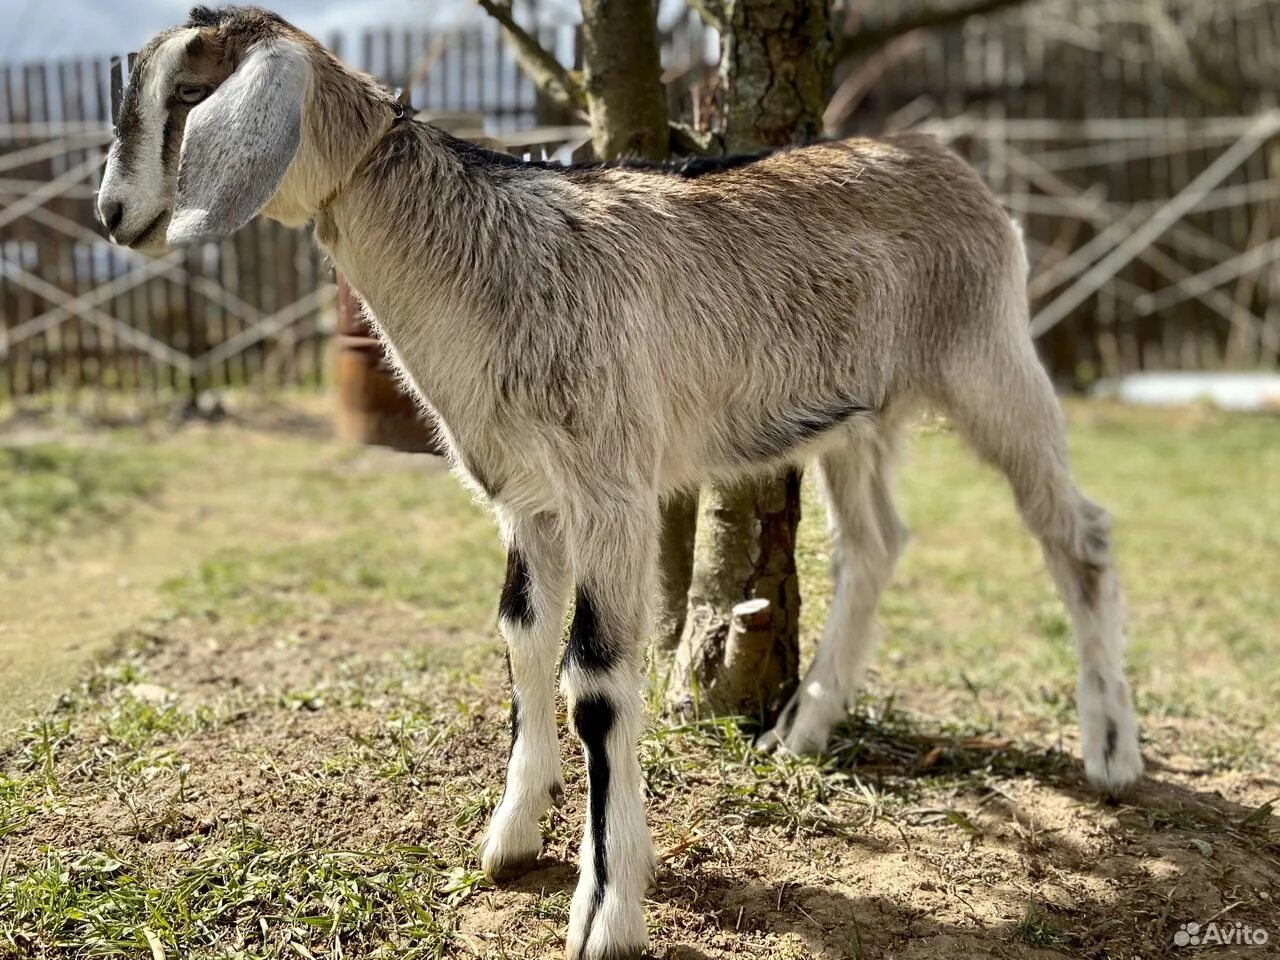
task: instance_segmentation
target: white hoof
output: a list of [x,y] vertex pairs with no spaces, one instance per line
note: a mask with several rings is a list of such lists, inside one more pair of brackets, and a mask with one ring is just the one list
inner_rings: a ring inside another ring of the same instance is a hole
[[1082,679],[1078,704],[1081,733],[1081,746],[1086,775],[1091,783],[1109,797],[1118,797],[1127,792],[1142,776],[1144,767],[1138,736],[1138,725],[1127,685],[1122,677],[1113,676],[1100,682],[1094,677]]
[[1126,794],[1143,776],[1144,765],[1135,728],[1124,731],[1119,724],[1114,727],[1105,727],[1101,737],[1085,738],[1083,745],[1084,762],[1087,779],[1099,790],[1112,799]]
[[612,885],[607,886],[602,897],[598,895],[593,881],[585,877],[578,885],[571,908],[568,938],[568,960],[639,960],[647,950],[648,940],[642,898],[624,893]]
[[780,715],[776,725],[758,741],[757,746],[764,751],[783,750],[796,755],[819,755],[826,750],[834,727],[845,718],[847,712],[844,703],[827,696],[815,696],[809,688],[815,685],[806,681],[806,687],[796,693]]
[[482,871],[491,882],[520,875],[532,867],[542,852],[543,840],[539,819],[520,815],[518,811],[507,811],[500,805],[480,845],[480,858]]

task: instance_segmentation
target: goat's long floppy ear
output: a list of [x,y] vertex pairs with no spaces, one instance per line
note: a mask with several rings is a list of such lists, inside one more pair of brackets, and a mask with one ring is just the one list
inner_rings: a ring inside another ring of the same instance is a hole
[[309,75],[307,52],[292,41],[262,41],[248,52],[243,61],[213,95],[189,112],[180,155],[175,206],[166,235],[170,246],[222,239],[247,223],[272,199],[298,148]]

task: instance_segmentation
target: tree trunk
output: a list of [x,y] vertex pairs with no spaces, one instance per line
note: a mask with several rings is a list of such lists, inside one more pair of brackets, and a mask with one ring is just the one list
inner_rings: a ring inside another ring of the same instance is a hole
[[833,55],[829,0],[729,0],[726,6],[726,22],[720,72],[725,93],[724,140],[729,151],[748,151],[803,142],[819,136],[823,130],[822,119],[832,79]]
[[[668,708],[680,716],[701,712],[770,715],[780,707],[796,683],[799,657],[798,634],[799,587],[794,558],[795,537],[800,515],[800,473],[791,471],[763,484],[751,481],[729,486],[714,485],[705,489],[699,514],[693,579],[689,593],[688,617],[666,693]],[[769,603],[750,630],[733,637],[734,609],[753,599]]]
[[[585,83],[595,154],[601,161],[633,156],[658,161],[668,159],[670,140],[665,89],[662,82],[656,11],[652,0],[582,0]],[[668,658],[679,641],[684,625],[693,560],[694,531],[697,518],[697,493],[672,498],[663,507],[663,533],[659,561],[663,594],[656,629],[655,657]]]
[[[800,510],[800,474],[792,469],[780,477],[731,487],[713,486],[703,490],[688,615],[667,692],[667,706],[680,714],[692,710],[770,716],[786,701],[798,681],[799,592],[794,553]],[[725,99],[723,137],[727,150],[741,152],[805,141],[819,135],[833,68],[829,0],[727,0],[720,70]],[[735,607],[757,598],[770,602],[768,628],[734,629]]]
[[585,83],[595,154],[603,161],[625,156],[661,160],[669,154],[669,131],[665,91],[663,87],[656,14],[653,0],[582,0]]
[[[698,493],[695,491],[673,497],[664,503],[662,513],[662,536],[659,559],[662,594],[656,629],[654,656],[658,661],[668,661],[678,646],[684,629],[688,607],[688,595],[694,567],[694,555],[698,508]],[[668,670],[667,663],[658,662],[659,673],[665,674]]]

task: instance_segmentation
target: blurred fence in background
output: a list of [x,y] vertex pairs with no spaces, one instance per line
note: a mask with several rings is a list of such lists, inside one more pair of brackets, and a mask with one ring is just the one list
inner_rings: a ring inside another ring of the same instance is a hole
[[[1280,0],[1242,0],[1234,5],[1178,0],[1044,0],[1020,11],[971,20],[961,28],[908,34],[843,67],[827,119],[833,133],[924,127],[946,137],[971,158],[1025,227],[1032,264],[1033,314],[1043,353],[1060,381],[1082,385],[1097,376],[1150,368],[1275,367],[1280,349],[1280,127],[1272,111],[1279,88]],[[121,391],[160,399],[227,385],[284,386],[325,383],[335,315],[332,272],[307,235],[260,220],[219,246],[154,259],[109,246],[92,217],[92,197],[109,134],[109,63],[93,61],[0,67],[0,405],[81,405]],[[585,143],[586,130],[546,102],[519,70],[492,23],[441,32],[385,30],[331,43],[345,59],[413,92],[413,103],[462,135],[495,138],[514,154],[566,156]],[[690,14],[668,30],[663,49],[674,116],[688,117],[693,102],[710,103],[715,46],[705,28]],[[581,64],[575,28],[562,25],[540,28],[540,40],[568,63]]]
[[970,20],[961,28],[904,35],[847,69],[827,116],[846,130],[870,133],[920,126],[948,139],[970,158],[1023,226],[1030,256],[1033,327],[1040,350],[1060,382],[1085,385],[1093,379],[1142,369],[1275,368],[1280,350],[1280,129],[1273,112],[1280,103],[1280,2],[1273,0],[1045,0],[1004,16]]

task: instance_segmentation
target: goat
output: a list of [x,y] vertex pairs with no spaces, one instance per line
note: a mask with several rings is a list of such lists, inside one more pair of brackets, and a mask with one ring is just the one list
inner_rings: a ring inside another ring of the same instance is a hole
[[294,227],[314,221],[316,239],[361,295],[404,381],[438,422],[457,471],[494,509],[509,553],[498,618],[509,652],[513,738],[504,793],[481,846],[482,869],[496,879],[529,867],[542,851],[541,818],[563,792],[554,709],[557,663],[570,594],[575,607],[558,675],[587,761],[589,809],[566,941],[570,958],[636,957],[648,942],[642,905],[655,863],[644,815],[636,741],[642,718],[642,662],[655,592],[660,498],[700,483],[814,459],[837,548],[832,613],[811,668],[771,735],[790,751],[821,751],[857,689],[872,641],[874,608],[905,541],[888,482],[896,441],[908,412],[925,403],[945,411],[981,456],[1005,474],[1072,618],[1079,652],[1078,702],[1085,773],[1104,790],[1118,793],[1142,775],[1137,723],[1122,665],[1123,616],[1106,515],[1080,493],[1069,475],[1064,419],[1028,332],[1027,264],[1018,230],[974,172],[958,157],[921,134],[823,143],[740,160],[667,169],[524,163],[460,141],[410,116],[368,76],[349,70],[310,37],[260,8],[194,9],[185,25],[159,35],[141,53],[122,106],[97,205],[113,241],[145,250],[222,239],[259,213]]

